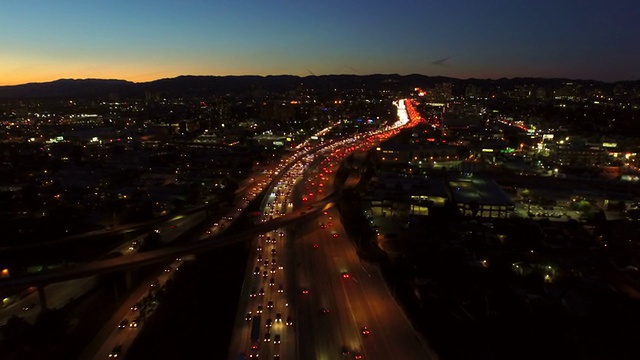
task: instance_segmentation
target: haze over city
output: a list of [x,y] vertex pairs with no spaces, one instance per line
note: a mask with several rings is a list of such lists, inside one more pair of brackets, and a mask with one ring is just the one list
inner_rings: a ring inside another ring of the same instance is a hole
[[50,81],[62,78],[110,78],[141,82],[183,75],[259,75],[394,74],[414,74],[437,75],[461,78],[546,77],[599,80],[609,82],[639,79],[637,65],[640,61],[640,28],[636,21],[640,13],[640,8],[635,1],[507,1],[503,0],[450,2],[422,0],[386,1],[332,0],[319,2],[279,0],[269,1],[115,1],[105,2],[28,0],[4,2],[0,20],[2,51],[0,55],[0,86]]

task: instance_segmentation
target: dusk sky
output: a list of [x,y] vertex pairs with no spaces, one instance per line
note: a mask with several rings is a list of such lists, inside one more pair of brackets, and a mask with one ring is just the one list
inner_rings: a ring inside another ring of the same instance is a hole
[[297,0],[127,0],[3,0],[0,7],[0,85],[50,81],[62,78],[108,78],[141,82],[184,75],[250,75],[401,74],[441,75],[459,78],[554,77],[611,81],[640,80],[640,0],[398,0],[327,0],[319,1]]

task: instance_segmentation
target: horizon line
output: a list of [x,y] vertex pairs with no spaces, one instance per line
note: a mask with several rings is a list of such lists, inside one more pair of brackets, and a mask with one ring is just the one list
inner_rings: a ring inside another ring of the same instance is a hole
[[76,78],[64,77],[52,80],[44,81],[37,81],[14,84],[0,84],[0,87],[11,87],[52,83],[60,81],[86,81],[90,80],[105,81],[117,81],[135,84],[145,84],[165,80],[170,80],[185,77],[209,77],[214,78],[237,77],[257,77],[261,78],[276,77],[286,77],[309,78],[340,76],[367,77],[370,76],[397,76],[401,77],[420,76],[435,78],[444,78],[463,81],[476,80],[490,81],[524,79],[557,80],[579,81],[586,82],[595,82],[609,84],[613,84],[623,82],[635,82],[640,81],[640,78],[633,80],[626,80],[608,81],[592,79],[585,79],[562,77],[519,76],[513,77],[486,78],[474,77],[463,78],[440,75],[430,75],[414,73],[403,75],[396,73],[381,73],[359,74],[348,74],[325,74],[321,75],[311,74],[307,75],[277,74],[259,75],[253,74],[235,75],[231,74],[227,75],[202,75],[184,74],[171,77],[167,77],[157,78],[153,80],[139,81],[138,82],[125,79],[111,78]]

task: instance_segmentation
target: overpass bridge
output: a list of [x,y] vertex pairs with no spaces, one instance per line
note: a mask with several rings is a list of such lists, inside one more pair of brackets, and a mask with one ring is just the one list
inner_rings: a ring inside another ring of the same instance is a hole
[[321,200],[309,205],[312,208],[294,212],[268,221],[256,224],[246,230],[232,233],[226,233],[201,240],[115,258],[100,260],[67,268],[34,274],[30,274],[14,277],[0,278],[0,288],[9,288],[17,290],[30,287],[36,287],[40,288],[47,285],[68,280],[98,275],[121,270],[128,270],[150,264],[168,261],[181,256],[220,248],[249,239],[259,234],[298,222],[312,219],[320,212],[332,207],[341,194],[341,189]]

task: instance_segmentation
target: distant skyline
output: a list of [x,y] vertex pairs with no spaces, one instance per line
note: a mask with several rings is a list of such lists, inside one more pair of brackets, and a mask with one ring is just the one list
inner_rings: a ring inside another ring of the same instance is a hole
[[464,79],[471,78],[533,77],[596,80],[609,82],[640,79],[640,4],[635,0],[537,0],[449,0],[326,0],[322,1],[258,0],[110,0],[5,0],[0,9],[0,85],[13,85],[69,78],[122,79],[138,83],[183,75],[271,75],[386,74],[444,76]]

